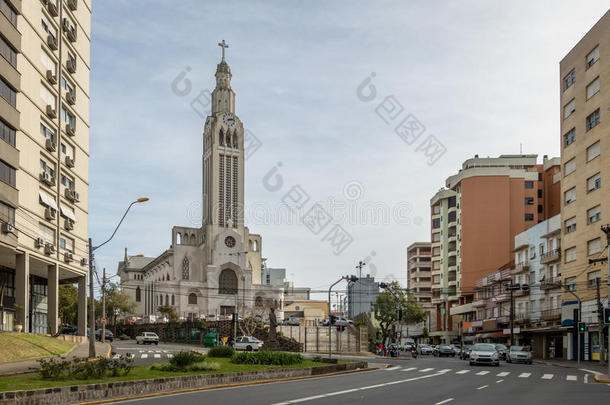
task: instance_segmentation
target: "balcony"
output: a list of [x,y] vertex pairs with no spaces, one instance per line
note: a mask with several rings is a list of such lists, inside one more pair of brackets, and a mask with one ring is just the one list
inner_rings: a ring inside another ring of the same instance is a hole
[[504,302],[510,300],[510,294],[506,293],[502,293],[492,297],[492,301],[495,303]]
[[520,263],[516,265],[514,270],[512,270],[512,275],[519,274],[526,272],[528,272],[530,268],[529,263],[525,262],[526,263]]
[[543,264],[551,263],[557,261],[561,260],[561,249],[555,249],[543,254],[540,259],[540,263]]
[[561,276],[555,276],[557,277],[552,277],[545,281],[542,281],[540,287],[541,290],[548,290],[557,289],[562,287],[562,283]]
[[488,302],[484,299],[480,299],[478,300],[473,302],[472,305],[473,307],[477,308],[481,307],[485,307],[487,303]]
[[561,318],[561,308],[553,308],[555,309],[543,310],[541,313],[541,320],[545,321],[560,320]]
[[517,313],[519,314],[515,314],[514,319],[515,323],[520,325],[529,323],[529,315],[524,313]]
[[501,316],[497,317],[497,322],[500,323],[506,324],[510,322],[510,317],[508,316]]
[[521,289],[513,292],[513,296],[516,297],[528,296],[530,292],[529,289],[525,290]]

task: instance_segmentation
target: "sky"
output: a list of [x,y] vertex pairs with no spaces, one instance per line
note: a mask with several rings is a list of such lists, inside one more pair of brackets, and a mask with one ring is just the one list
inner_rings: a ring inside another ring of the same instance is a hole
[[[406,282],[406,247],[416,241],[430,241],[429,200],[468,157],[520,153],[559,156],[559,61],[607,10],[607,1],[587,1],[575,7],[573,2],[539,1],[490,2],[486,1],[302,1],[94,0],[92,17],[91,124],[89,230],[95,245],[108,238],[129,203],[139,197],[149,197],[151,201],[134,206],[114,239],[96,252],[96,266],[114,274],[127,246],[130,255],[157,256],[171,245],[171,226],[201,226],[202,133],[205,121],[205,93],[215,87],[214,75],[221,53],[217,43],[223,39],[228,43],[227,60],[233,73],[232,87],[236,93],[236,113],[258,148],[250,148],[245,170],[245,216],[250,232],[263,235],[262,251],[269,267],[286,268],[287,277],[299,285],[323,290],[343,275],[354,274],[359,260],[368,263],[362,270],[380,280]],[[312,213],[323,213],[325,227],[310,228],[306,219]],[[297,211],[295,201],[305,203]]]

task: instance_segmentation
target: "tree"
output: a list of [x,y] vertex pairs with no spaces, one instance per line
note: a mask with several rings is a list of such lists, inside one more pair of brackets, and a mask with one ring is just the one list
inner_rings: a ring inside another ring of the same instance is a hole
[[264,327],[263,320],[268,318],[270,309],[271,307],[275,306],[273,299],[265,299],[262,297],[256,297],[253,307],[246,307],[243,303],[241,307],[241,316],[243,319],[238,323],[241,334],[247,336],[252,336],[257,328]]
[[[109,283],[106,287],[106,312],[104,316],[109,320],[112,319],[112,325],[116,326],[116,320],[119,315],[131,314],[135,312],[136,304],[127,293],[123,292],[116,283]],[[101,312],[95,312],[101,314]]]
[[61,320],[62,324],[74,325],[77,323],[78,303],[78,295],[77,288],[73,285],[59,285],[59,295],[58,308],[59,316]]
[[390,335],[392,325],[397,322],[399,309],[402,311],[402,321],[409,323],[418,323],[424,321],[427,315],[426,313],[413,296],[405,292],[397,281],[393,281],[387,285],[386,290],[378,295],[373,306],[375,312],[375,316],[379,324],[382,342],[385,342]]
[[158,312],[162,315],[167,318],[171,321],[173,321],[177,320],[178,316],[174,307],[170,305],[162,305],[157,308]]

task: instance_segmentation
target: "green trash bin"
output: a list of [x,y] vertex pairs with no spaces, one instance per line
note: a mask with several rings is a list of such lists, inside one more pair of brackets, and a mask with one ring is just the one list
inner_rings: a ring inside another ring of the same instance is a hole
[[204,335],[204,346],[207,347],[215,347],[218,343],[218,333],[214,332],[211,332]]

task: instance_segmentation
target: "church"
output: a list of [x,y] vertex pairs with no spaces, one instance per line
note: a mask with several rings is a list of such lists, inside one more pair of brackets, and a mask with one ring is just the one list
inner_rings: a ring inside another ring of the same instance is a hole
[[212,109],[206,120],[203,135],[203,163],[202,227],[198,228],[176,226],[172,228],[171,246],[157,257],[129,256],[126,248],[124,259],[118,264],[118,273],[122,290],[129,294],[136,304],[136,316],[145,317],[159,314],[158,306],[171,305],[181,319],[219,319],[236,312],[243,317],[254,313],[259,307],[261,315],[266,312],[263,308],[275,307],[278,318],[283,318],[283,288],[263,284],[262,275],[264,264],[261,236],[250,232],[244,223],[244,126],[235,113],[235,93],[231,87],[231,70],[225,59],[225,49],[229,46],[223,41],[218,44],[222,49],[222,57],[215,74],[216,86],[211,95]]

